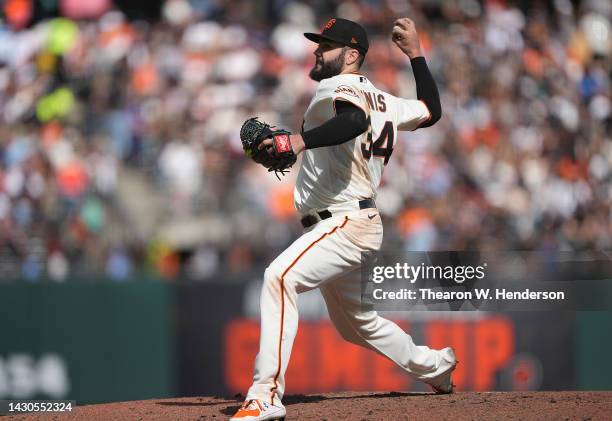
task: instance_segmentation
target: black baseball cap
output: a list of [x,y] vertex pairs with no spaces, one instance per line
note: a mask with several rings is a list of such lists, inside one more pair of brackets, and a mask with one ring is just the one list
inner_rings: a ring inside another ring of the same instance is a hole
[[369,49],[369,44],[366,31],[362,26],[355,22],[340,18],[331,18],[323,27],[320,34],[314,33],[304,33],[304,36],[311,41],[318,43],[322,40],[327,40],[336,42],[356,49],[365,55]]

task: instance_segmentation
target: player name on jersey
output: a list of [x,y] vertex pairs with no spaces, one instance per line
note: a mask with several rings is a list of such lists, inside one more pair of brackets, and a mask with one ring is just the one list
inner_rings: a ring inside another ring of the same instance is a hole
[[379,93],[378,94],[366,91],[361,91],[364,95],[371,110],[374,110],[380,112],[386,112],[387,109],[384,95]]
[[[384,95],[381,93],[377,93],[361,90],[360,90],[367,102],[371,110],[374,110],[380,112],[386,112],[387,108]],[[339,85],[334,91],[334,93],[348,95],[359,99],[359,96],[351,86],[345,85]]]

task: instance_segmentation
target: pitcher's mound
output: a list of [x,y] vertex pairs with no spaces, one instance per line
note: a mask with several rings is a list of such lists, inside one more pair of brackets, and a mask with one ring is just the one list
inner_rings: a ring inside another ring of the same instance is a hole
[[[506,420],[609,420],[612,413],[612,392],[461,392],[450,395],[437,395],[425,393],[391,392],[345,392],[310,395],[288,395],[284,400],[287,410],[287,420],[326,420],[330,421],[343,420],[359,421],[366,420]],[[56,420],[68,419],[93,421],[98,420],[228,420],[241,404],[240,400],[208,397],[191,397],[187,398],[159,399],[81,406],[77,406],[72,414],[30,414],[7,418],[11,419]]]

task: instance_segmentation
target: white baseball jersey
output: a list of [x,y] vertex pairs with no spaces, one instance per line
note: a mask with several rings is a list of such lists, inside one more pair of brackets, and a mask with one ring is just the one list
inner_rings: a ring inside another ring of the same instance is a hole
[[364,76],[356,73],[338,75],[321,81],[304,115],[303,132],[319,126],[336,115],[334,104],[336,100],[348,101],[364,110],[369,123],[368,131],[349,141],[339,145],[317,148],[304,151],[302,155],[302,162],[294,192],[295,207],[302,215],[314,210],[321,210],[348,202],[375,197],[377,188],[380,182],[384,166],[388,162],[394,147],[397,130],[413,130],[430,118],[430,113],[424,103],[418,100],[402,99],[378,89]]

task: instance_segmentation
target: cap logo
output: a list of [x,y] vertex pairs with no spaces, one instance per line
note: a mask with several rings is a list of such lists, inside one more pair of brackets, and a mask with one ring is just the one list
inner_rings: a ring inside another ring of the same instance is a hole
[[351,39],[351,43],[352,43],[356,44],[357,42],[357,41],[353,36]]
[[325,24],[322,31],[330,29],[336,22],[336,19],[332,18]]

